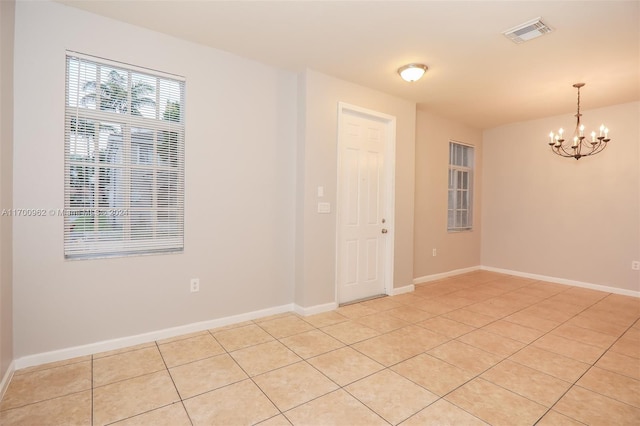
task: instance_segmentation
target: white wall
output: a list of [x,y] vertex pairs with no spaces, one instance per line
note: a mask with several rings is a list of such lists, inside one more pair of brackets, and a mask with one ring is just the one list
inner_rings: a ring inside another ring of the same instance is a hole
[[[482,131],[441,117],[424,110],[417,110],[415,168],[416,166],[414,253],[414,276],[417,282],[433,279],[433,276],[462,269],[480,266],[482,186]],[[472,231],[456,232],[447,232],[449,142],[453,140],[473,146],[475,158],[473,208],[473,227]],[[435,257],[431,254],[434,248],[438,251]]]
[[640,115],[640,103],[636,102],[598,109],[583,111],[583,121],[589,133],[604,123],[611,129],[609,147],[602,153],[578,160],[560,157],[550,152],[547,135],[561,127],[570,129],[575,120],[570,114],[508,125],[484,131],[484,156],[483,173],[482,264],[487,266],[640,292],[640,272],[631,270],[631,261],[640,260],[640,129],[638,123]]
[[[308,70],[300,77],[299,92],[299,107],[300,115],[298,149],[297,229],[296,264],[296,303],[304,308],[335,302],[336,232],[337,158],[338,103],[343,102],[396,117],[395,223],[393,224],[395,257],[394,266],[393,287],[412,285],[413,269],[414,161],[415,141],[415,104],[392,96],[313,71]],[[331,202],[332,214],[317,214],[317,186],[325,186],[325,195],[321,201]]]
[[[15,1],[1,1],[0,6],[0,209],[11,209],[13,193],[12,187],[13,157],[13,81],[14,23]],[[11,216],[0,216],[0,384],[13,359],[13,313],[12,276],[13,272],[12,263],[12,227],[13,221]],[[3,389],[0,385],[0,396]]]
[[[15,208],[63,208],[65,49],[76,51],[186,76],[186,145],[185,252],[181,254],[75,261],[63,260],[63,221],[62,217],[20,218],[14,220],[14,313],[16,358],[33,354],[183,325],[292,303],[293,298],[295,194],[296,75],[215,50],[50,2],[19,2],[16,11],[15,72],[15,129],[14,198]],[[189,278],[200,277],[201,292],[189,294]]]

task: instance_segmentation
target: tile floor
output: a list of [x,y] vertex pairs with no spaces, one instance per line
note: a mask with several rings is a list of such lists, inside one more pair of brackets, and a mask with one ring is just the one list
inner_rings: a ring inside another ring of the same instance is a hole
[[639,425],[640,417],[640,299],[481,271],[418,286],[413,293],[367,301],[308,317],[285,314],[147,344],[17,371],[0,405],[1,425],[172,425],[388,425],[484,425]]

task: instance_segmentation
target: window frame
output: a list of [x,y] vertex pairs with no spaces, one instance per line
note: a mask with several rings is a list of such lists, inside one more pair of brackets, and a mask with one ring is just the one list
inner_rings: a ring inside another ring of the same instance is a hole
[[[65,56],[64,209],[64,257],[68,260],[184,252],[185,98],[186,81],[183,77],[67,50]],[[126,74],[126,101],[123,95],[118,98],[121,108],[105,108],[102,72],[106,70]],[[136,107],[132,101],[132,87],[142,81],[153,81],[153,107]],[[81,83],[93,82],[93,97],[86,102],[86,86],[81,90]],[[83,65],[90,71],[95,67],[94,79],[81,80]],[[160,104],[161,99],[166,102],[164,110]],[[78,172],[85,174],[78,180]],[[84,146],[78,143],[84,137]]]
[[[447,202],[447,232],[451,233],[468,232],[473,231],[473,211],[474,189],[475,159],[475,146],[458,141],[450,140],[449,145],[448,181]],[[458,152],[460,158],[456,158],[456,147],[460,148]]]

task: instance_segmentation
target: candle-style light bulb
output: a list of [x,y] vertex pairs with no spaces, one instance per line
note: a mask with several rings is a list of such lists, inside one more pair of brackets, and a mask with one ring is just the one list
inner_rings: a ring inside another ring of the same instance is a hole
[[595,131],[592,131],[591,134],[591,142],[595,142]]
[[584,125],[580,125],[579,130],[579,136],[584,136]]
[[600,127],[600,135],[598,136],[602,136],[603,134],[604,129],[605,129],[604,125],[602,124]]
[[552,132],[549,133],[550,141],[549,143],[552,144],[554,143],[554,133]]
[[605,138],[608,138],[608,135],[609,129],[607,128],[604,129]]
[[562,129],[564,128],[560,128],[558,132],[558,133],[560,137],[561,138],[562,138],[564,130]]
[[577,148],[578,144],[578,137],[576,136],[574,136],[573,141],[574,139],[573,146],[571,147],[576,148]]

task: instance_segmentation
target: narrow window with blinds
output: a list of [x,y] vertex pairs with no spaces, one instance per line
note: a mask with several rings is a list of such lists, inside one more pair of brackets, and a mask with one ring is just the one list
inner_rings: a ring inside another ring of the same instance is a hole
[[89,258],[183,251],[184,244],[184,78],[75,53],[67,52],[66,65],[65,161],[64,258]]
[[474,160],[474,151],[473,147],[459,143],[454,142],[450,142],[449,149],[448,205],[448,231],[452,232],[472,230],[472,225],[473,174]]

